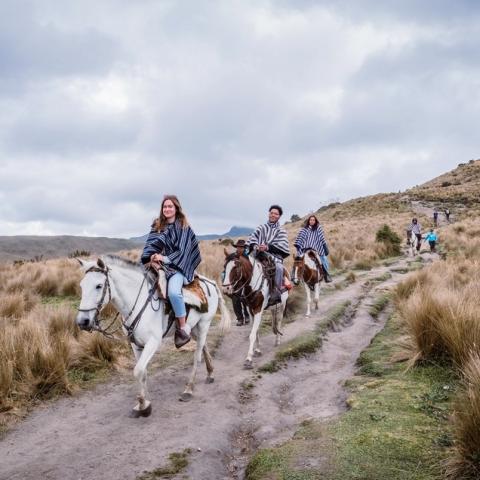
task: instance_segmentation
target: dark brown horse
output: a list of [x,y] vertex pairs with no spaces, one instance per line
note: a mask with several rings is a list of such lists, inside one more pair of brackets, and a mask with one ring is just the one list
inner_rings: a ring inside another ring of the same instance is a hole
[[[244,365],[245,368],[253,368],[252,359],[253,355],[258,356],[262,354],[259,348],[259,335],[258,333],[263,311],[267,308],[270,294],[270,283],[266,277],[262,266],[259,261],[251,257],[238,256],[236,253],[230,254],[225,248],[225,262],[224,266],[225,276],[223,283],[223,292],[228,295],[238,294],[242,295],[242,299],[246,302],[251,317],[253,317],[252,328],[249,338],[250,342],[249,350]],[[272,325],[273,331],[276,335],[276,344],[278,346],[281,334],[280,330],[286,303],[288,296],[288,291],[284,291],[281,295],[281,303],[277,306],[272,307]]]
[[303,256],[295,258],[294,262],[292,278],[293,283],[296,285],[303,281],[305,288],[307,299],[307,306],[306,317],[310,316],[311,312],[311,292],[314,292],[315,309],[318,310],[319,306],[319,301],[320,283],[324,278],[323,270],[319,259],[315,251],[311,250],[307,250]]

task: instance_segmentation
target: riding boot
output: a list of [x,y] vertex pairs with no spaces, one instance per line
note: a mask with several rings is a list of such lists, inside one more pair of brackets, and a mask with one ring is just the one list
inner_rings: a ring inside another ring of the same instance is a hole
[[329,273],[322,264],[322,267],[324,278],[325,283],[331,283],[332,281],[332,279]]
[[245,321],[243,320],[245,319],[237,318],[237,321],[236,326],[243,326]]
[[190,328],[186,323],[185,327],[181,328],[180,327],[177,322],[174,339],[175,346],[177,349],[180,348],[186,344],[191,340],[190,332]]

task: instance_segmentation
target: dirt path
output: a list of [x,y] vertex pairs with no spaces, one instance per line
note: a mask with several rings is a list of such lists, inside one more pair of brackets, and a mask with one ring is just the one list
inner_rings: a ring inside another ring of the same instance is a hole
[[[356,358],[382,326],[368,315],[368,303],[378,294],[377,290],[400,280],[402,274],[392,272],[392,278],[383,283],[367,281],[393,269],[406,266],[411,259],[405,258],[392,265],[374,269],[343,290],[336,290],[322,296],[320,308],[310,319],[300,316],[284,328],[284,342],[312,329],[325,313],[336,304],[350,300],[355,307],[355,314],[350,323],[338,332],[331,332],[321,351],[310,358],[291,363],[288,368],[257,378],[251,393],[245,397],[241,382],[250,382],[255,372],[243,370],[242,365],[246,354],[248,331],[244,328],[233,327],[223,341],[214,358],[215,383],[207,385],[203,381],[205,374],[202,367],[199,373],[194,399],[189,403],[182,403],[177,400],[186,380],[188,370],[170,368],[156,372],[149,380],[153,407],[152,417],[145,419],[130,419],[127,415],[136,395],[136,385],[130,379],[114,384],[107,384],[78,397],[63,399],[37,411],[0,441],[0,479],[72,479],[133,480],[145,470],[149,471],[167,463],[168,454],[181,451],[188,447],[192,450],[187,468],[182,477],[196,480],[241,478],[249,455],[258,446],[288,438],[303,418],[335,416],[345,408],[343,382],[353,374]],[[264,355],[258,365],[272,359],[275,351],[273,334],[263,336],[262,347]]]

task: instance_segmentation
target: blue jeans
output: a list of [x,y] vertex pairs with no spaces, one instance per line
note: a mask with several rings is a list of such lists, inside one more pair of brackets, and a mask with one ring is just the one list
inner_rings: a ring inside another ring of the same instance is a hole
[[321,255],[320,258],[323,266],[326,272],[329,272],[329,266],[327,257],[325,255]]
[[168,281],[168,297],[177,318],[186,316],[186,310],[182,292],[182,288],[186,280],[182,273],[176,272]]

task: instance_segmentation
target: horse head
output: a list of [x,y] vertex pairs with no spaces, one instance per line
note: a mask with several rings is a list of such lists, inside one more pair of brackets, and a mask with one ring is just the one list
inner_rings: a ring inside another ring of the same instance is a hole
[[222,285],[222,292],[230,296],[236,293],[238,293],[250,282],[252,274],[252,269],[250,261],[245,256],[240,256],[236,253],[230,253],[224,248],[225,259],[224,268],[224,275]]
[[96,263],[83,261],[77,259],[85,273],[85,275],[80,284],[82,293],[81,299],[76,320],[76,322],[80,329],[89,331],[98,326],[98,318],[101,310],[111,299],[111,290],[108,272],[108,268],[103,261],[99,258]]
[[301,256],[295,256],[294,258],[294,262],[292,272],[292,281],[294,285],[298,286],[300,282],[300,278],[301,278],[303,274],[303,270],[305,266],[305,260],[303,255]]

